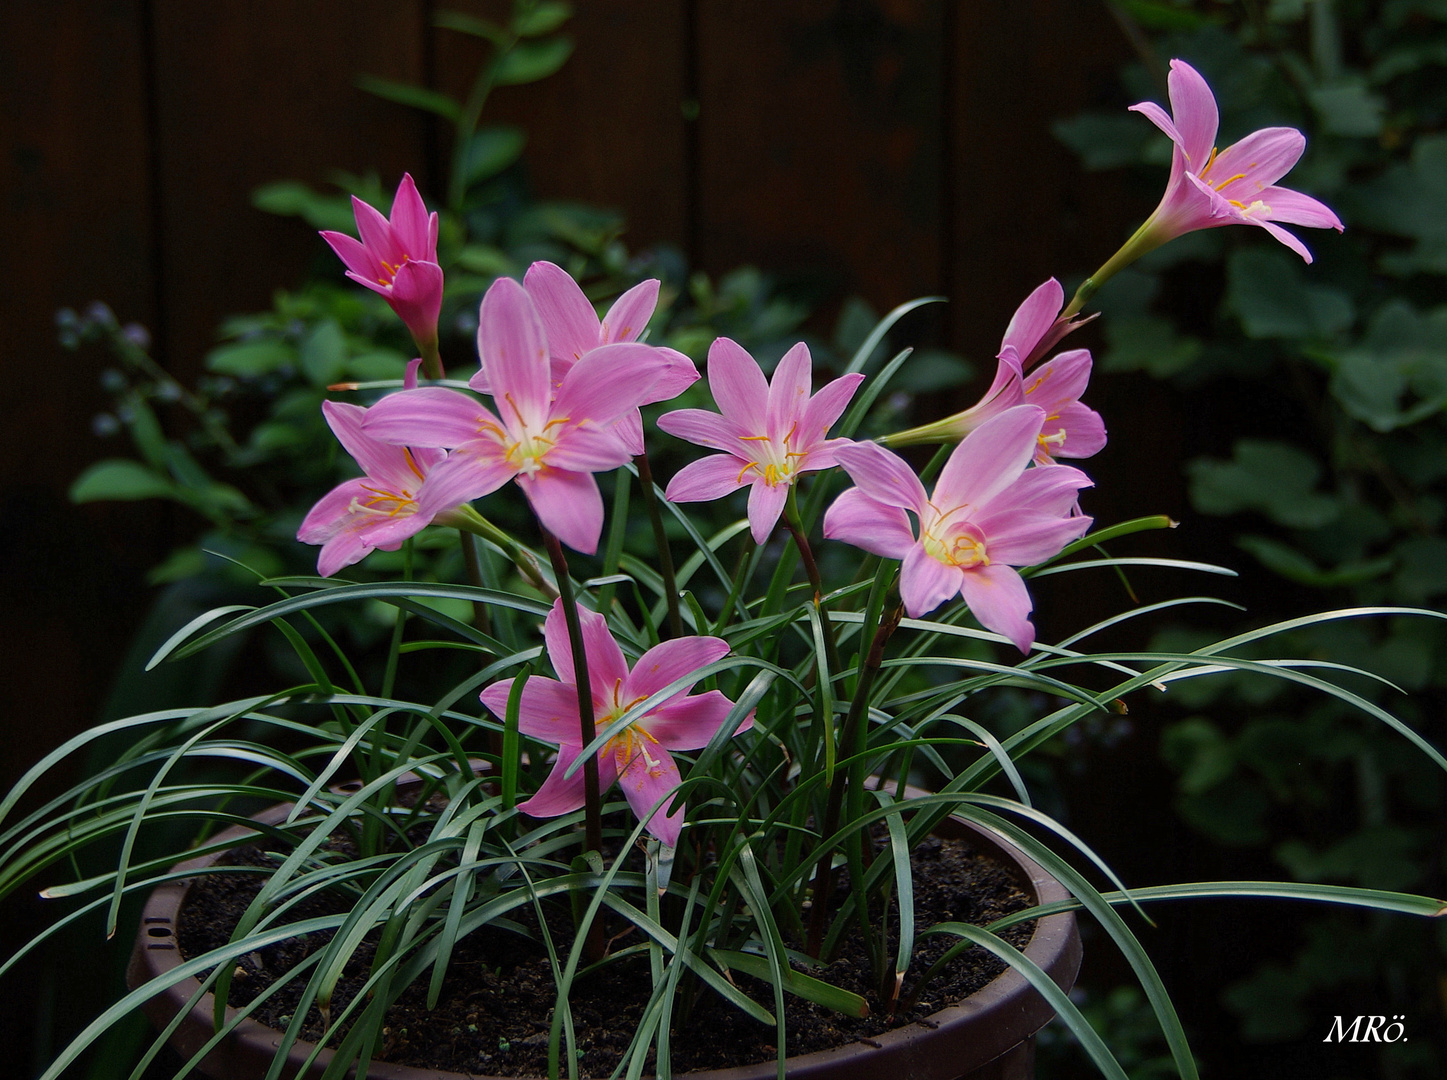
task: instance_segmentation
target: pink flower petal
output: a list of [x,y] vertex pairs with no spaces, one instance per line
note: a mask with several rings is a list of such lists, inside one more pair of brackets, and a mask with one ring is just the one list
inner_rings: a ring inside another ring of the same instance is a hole
[[[734,704],[716,689],[702,693],[673,699],[649,713],[643,723],[650,734],[663,746],[673,750],[689,750],[700,749],[707,745],[725,722]],[[751,709],[732,735],[753,727],[754,713]]]
[[345,567],[357,563],[374,549],[356,530],[343,529],[324,544],[319,554],[318,563],[318,573],[324,577],[332,576]]
[[362,469],[366,476],[391,482],[406,479],[411,482],[405,486],[415,487],[421,483],[421,477],[413,474],[407,465],[402,447],[385,443],[363,432],[363,425],[367,412],[365,408],[347,403],[324,401],[321,406],[324,418],[338,440]]
[[812,368],[810,355],[806,345],[800,341],[784,354],[774,372],[768,395],[765,429],[757,434],[766,434],[781,443],[802,418],[805,407],[808,403],[812,384]]
[[614,469],[628,462],[633,454],[615,426],[602,427],[587,421],[583,425],[571,424],[553,428],[557,443],[547,452],[545,461],[548,467],[576,473],[590,473]]
[[697,445],[732,453],[741,450],[740,438],[747,433],[734,422],[719,414],[700,409],[682,409],[666,413],[658,418],[657,425],[663,431]]
[[1093,486],[1092,482],[1081,470],[1068,466],[1060,465],[1046,469],[1029,469],[1013,484],[982,510],[982,514],[993,513],[1000,508],[1006,507],[1060,517],[1070,513],[1078,498],[1078,491]]
[[422,199],[410,174],[404,174],[394,197],[390,215],[390,224],[403,250],[414,260],[436,263],[435,243],[432,239],[432,223]]
[[374,255],[358,240],[343,233],[327,230],[320,233],[348,269],[371,287],[380,289],[380,284],[375,280],[382,274],[382,268]]
[[769,485],[761,479],[752,484],[748,505],[748,518],[751,528],[751,533],[756,543],[761,544],[765,543],[777,524],[785,505],[790,488],[788,484]]
[[1052,557],[1068,544],[1078,539],[1088,531],[1093,519],[1087,516],[1063,517],[1010,509],[980,516],[974,523],[987,536],[986,551],[993,565],[1028,566]]
[[[619,773],[619,786],[630,807],[640,820],[648,819],[647,829],[667,847],[676,847],[684,823],[685,813],[682,807],[670,815],[665,815],[672,796],[682,782],[677,765],[667,750],[644,737],[633,742],[631,755],[625,764],[614,761]],[[624,740],[616,740],[618,756],[627,753]]]
[[[584,804],[584,774],[581,768],[570,778],[565,778],[566,773],[581,751],[581,746],[564,745],[559,747],[558,755],[547,778],[531,798],[517,804],[517,808],[530,816],[542,818],[559,816],[581,809]],[[606,791],[617,777],[616,765],[610,755],[601,755],[598,764],[600,791]]]
[[1285,246],[1297,254],[1308,264],[1314,261],[1312,254],[1300,240],[1287,230],[1270,221],[1252,218],[1249,222],[1262,228]]
[[615,420],[611,431],[626,452],[632,458],[644,453],[646,449],[641,415],[636,409]]
[[800,421],[797,444],[811,448],[817,442],[825,438],[829,429],[839,420],[864,378],[861,373],[850,373],[842,376],[826,384],[807,402]]
[[[534,675],[525,683],[519,703],[518,729],[524,734],[555,744],[572,746],[576,750],[582,746],[576,687],[572,684]],[[507,679],[494,684],[482,691],[480,699],[500,721],[505,720],[508,698],[515,680]]]
[[443,272],[437,263],[412,260],[404,263],[398,270],[393,280],[389,302],[417,341],[435,341],[443,293]]
[[429,520],[444,512],[496,491],[516,474],[516,468],[507,462],[500,449],[482,444],[474,444],[474,448],[465,448],[455,452],[431,470],[417,493],[418,513]]
[[1045,412],[1032,405],[1021,405],[1010,409],[988,420],[972,432],[954,449],[942,470],[933,494],[933,503],[942,511],[966,505],[981,506],[1015,480],[1033,457]]
[[510,421],[518,418],[532,430],[540,430],[546,422],[552,394],[547,340],[538,314],[522,285],[510,278],[496,279],[486,293],[480,306],[478,335],[479,355],[493,387],[494,399],[500,411],[515,410],[517,415],[505,417]]
[[922,514],[929,500],[920,481],[908,464],[891,452],[872,442],[856,442],[834,450],[836,459],[863,492],[876,501]]
[[1172,59],[1168,79],[1168,90],[1174,123],[1181,137],[1179,144],[1185,157],[1186,165],[1196,173],[1205,166],[1214,147],[1219,123],[1219,114],[1214,96],[1205,80],[1193,67],[1178,59]]
[[[599,613],[580,608],[578,612],[589,672],[590,688],[596,700],[610,694],[615,685],[621,685],[628,675],[628,668],[622,652],[607,626],[606,619]],[[544,622],[544,639],[550,661],[560,680],[566,684],[574,685],[576,681],[571,648],[561,599],[555,601]]]
[[672,400],[699,379],[700,375],[694,362],[685,354],[666,347],[658,346],[653,349],[665,362],[665,366],[643,400],[642,404],[648,404]]
[[[361,241],[372,256],[378,260],[378,269],[386,273],[385,264],[395,268],[402,264],[407,254],[396,240],[389,222],[380,212],[353,195],[352,206]],[[378,277],[384,276],[379,272]],[[390,278],[391,273],[385,275]]]
[[556,418],[569,417],[574,420],[588,418],[603,422],[611,422],[644,402],[657,379],[670,364],[654,347],[627,342],[598,347],[590,351],[567,372],[557,393],[552,415]]
[[709,501],[722,497],[743,486],[746,481],[740,479],[740,472],[747,464],[730,455],[711,455],[690,463],[677,473],[668,484],[665,496],[671,503]]
[[1219,190],[1224,197],[1248,204],[1259,196],[1261,189],[1273,184],[1295,166],[1305,149],[1306,140],[1300,131],[1285,126],[1256,130],[1219,153],[1207,172],[1198,174]]
[[826,538],[842,541],[871,553],[894,559],[903,559],[915,545],[915,537],[905,510],[874,500],[857,487],[845,490],[829,508],[824,518],[823,533]]
[[527,293],[533,299],[545,330],[550,352],[569,361],[575,361],[601,343],[600,323],[596,313],[576,281],[561,268],[551,262],[539,261],[531,265],[524,278]]
[[1049,415],[1071,402],[1078,400],[1087,388],[1092,368],[1092,357],[1087,349],[1077,349],[1061,353],[1023,378],[1024,402],[1041,407]]
[[906,554],[902,564],[900,584],[901,595],[906,611],[910,617],[917,618],[924,616],[959,593],[964,572],[957,567],[943,563],[927,554],[921,546],[916,543]]
[[1028,653],[1035,631],[1029,618],[1033,605],[1023,580],[1016,571],[1007,566],[996,563],[989,566],[978,566],[964,573],[960,591],[971,611],[983,627],[1005,636],[1023,653]]
[[1028,357],[1050,328],[1063,307],[1064,299],[1063,287],[1053,276],[1035,289],[1017,309],[1008,325],[1002,340],[1002,350],[1006,347],[1013,347],[1020,357]]
[[1102,417],[1094,410],[1077,401],[1061,407],[1056,414],[1047,419],[1041,433],[1041,439],[1063,433],[1064,441],[1058,445],[1051,444],[1047,447],[1055,457],[1088,458],[1103,449],[1108,439]]
[[590,555],[596,552],[604,520],[603,502],[594,476],[588,472],[571,472],[545,466],[533,475],[519,474],[518,482],[541,523],[561,541],[574,550]]
[[709,350],[707,373],[711,392],[723,415],[744,429],[755,434],[764,434],[768,396],[768,385],[758,364],[741,346],[727,338],[720,337],[715,340]]
[[1331,228],[1340,232],[1345,228],[1337,215],[1327,206],[1314,198],[1293,190],[1272,186],[1264,189],[1258,196],[1270,209],[1269,220],[1320,228]]
[[[640,657],[623,685],[621,697],[628,700],[650,696],[676,680],[688,676],[703,667],[723,658],[729,651],[729,643],[717,637],[691,636],[669,640],[651,648]],[[685,694],[691,688],[691,684],[680,689],[677,694]],[[674,746],[675,750],[686,747]]]
[[444,387],[428,386],[389,395],[366,410],[362,429],[366,436],[397,445],[452,448],[481,439],[501,439],[502,429],[499,420],[486,408],[468,395]]
[[354,501],[366,499],[371,493],[367,488],[365,479],[349,479],[336,486],[319,500],[307,514],[298,530],[297,539],[306,544],[322,544],[334,537],[343,529]]
[[648,279],[629,289],[617,298],[603,319],[600,339],[602,343],[627,342],[635,341],[647,327],[656,307],[660,284],[659,279]]

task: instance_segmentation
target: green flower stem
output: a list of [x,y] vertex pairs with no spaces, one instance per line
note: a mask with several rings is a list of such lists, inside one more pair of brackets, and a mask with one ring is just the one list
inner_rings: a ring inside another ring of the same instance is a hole
[[561,593],[546,578],[532,553],[521,547],[513,538],[476,512],[468,503],[447,514],[438,516],[436,523],[450,526],[485,539],[501,549],[528,583],[548,600],[556,599]]
[[440,356],[438,340],[435,328],[429,340],[416,342],[422,359],[421,374],[429,380],[442,380],[445,375]]
[[[586,747],[597,737],[587,658],[576,603],[566,558],[559,541],[540,521],[539,526],[556,577],[571,646],[579,711],[582,745]],[[589,754],[583,764],[585,802],[583,853],[602,851],[601,798],[597,756]],[[585,949],[585,958],[589,964],[601,960],[606,950],[601,921],[594,918],[590,924]]]
[[1151,234],[1155,216],[1153,213],[1108,260],[1079,286],[1072,299],[1056,321],[1067,320],[1079,313],[1104,283],[1116,273],[1163,243],[1166,238]]
[[[465,530],[458,530],[465,569],[469,583],[478,588],[486,588],[486,581],[481,560],[481,552],[475,535]],[[486,604],[479,600],[472,600],[475,627],[480,631],[491,636],[492,632],[491,618]],[[503,734],[497,730],[489,728],[485,733],[486,751],[502,762],[503,744]]]
[[[884,648],[903,616],[903,609],[897,606],[891,614],[874,629],[870,647],[862,659],[859,679],[841,735],[841,751],[846,756],[862,755],[866,745],[868,704],[883,658]],[[837,832],[847,785],[851,790],[851,812],[858,813],[862,808],[865,763],[861,759],[847,771],[837,771],[831,784],[821,833],[825,838]],[[816,865],[807,952],[817,958],[822,945],[832,882],[832,851],[824,851]],[[873,949],[862,876],[864,836],[860,834],[851,839],[850,871],[854,881],[856,908],[866,939]],[[875,586],[888,579],[882,567]],[[862,633],[868,633],[868,627],[862,627]]]
[[652,525],[659,561],[659,570],[662,578],[668,615],[669,637],[679,638],[684,636],[674,564],[658,502],[648,456],[646,451],[634,457],[645,506]]
[[824,632],[825,651],[832,679],[836,679],[843,673],[839,658],[834,627],[826,612],[822,608],[821,599],[825,589],[807,537],[795,496],[796,489],[791,485],[785,508],[784,518],[786,526],[794,541],[809,580],[814,589],[814,602],[819,613]]

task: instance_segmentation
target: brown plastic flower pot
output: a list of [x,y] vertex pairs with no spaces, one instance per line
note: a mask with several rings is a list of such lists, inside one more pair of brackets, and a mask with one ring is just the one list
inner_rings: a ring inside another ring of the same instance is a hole
[[[1034,1036],[1054,1015],[1052,1007],[1013,969],[1007,969],[975,994],[918,1022],[888,1031],[872,1039],[788,1059],[787,1076],[820,1080],[1028,1080],[1034,1075]],[[132,989],[182,963],[174,933],[189,883],[182,881],[158,887],[145,904],[127,978]],[[281,1041],[281,1032],[247,1018],[203,1059],[200,1071],[217,1080],[247,1080],[264,1076]],[[1030,858],[999,835],[957,819],[948,819],[935,831],[943,838],[967,838],[974,847],[1014,866],[1038,904],[1069,899],[1068,891]],[[1024,952],[1064,990],[1072,988],[1081,960],[1081,945],[1073,913],[1066,912],[1040,919]],[[188,1059],[214,1034],[212,997],[207,993],[171,1035],[171,1044]],[[144,1009],[157,1028],[169,1024],[200,988],[196,979],[186,979],[146,1002]],[[374,1062],[367,1073],[371,1080],[488,1080],[481,1076]],[[695,1080],[768,1080],[776,1075],[776,1064],[769,1062],[744,1067],[683,1073]],[[287,1077],[294,1077],[313,1050],[312,1044],[298,1042],[289,1050]],[[176,870],[203,873],[224,856],[213,854],[177,864]],[[260,824],[283,822],[292,807],[282,804],[255,816]],[[236,826],[217,837],[242,844],[256,834]],[[318,1079],[333,1054],[328,1049],[320,1053],[307,1080]]]

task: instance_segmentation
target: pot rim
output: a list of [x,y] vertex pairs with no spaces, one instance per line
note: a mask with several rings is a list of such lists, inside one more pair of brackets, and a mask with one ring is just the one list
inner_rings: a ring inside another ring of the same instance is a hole
[[[925,1018],[858,1042],[788,1058],[787,1075],[808,1080],[872,1080],[881,1076],[908,1077],[912,1080],[951,1080],[996,1059],[1030,1037],[1053,1018],[1056,1012],[1014,967],[1009,967],[977,992]],[[146,900],[126,976],[132,990],[183,963],[175,937],[180,910],[190,885],[188,878],[158,886]],[[201,1061],[201,1071],[213,1077],[263,1076],[281,1042],[281,1032],[247,1016]],[[1065,887],[1003,835],[985,827],[950,816],[935,831],[944,838],[964,838],[997,859],[1014,866],[1040,904],[1071,899]],[[1073,986],[1083,955],[1075,915],[1069,911],[1041,917],[1024,952],[1065,991]],[[172,1034],[170,1043],[189,1058],[214,1035],[212,995],[208,990]],[[189,977],[157,994],[141,1006],[154,1025],[164,1029],[200,990],[200,981]],[[505,1080],[497,1078],[375,1061],[369,1065],[369,1080]],[[776,1061],[729,1068],[677,1074],[695,1080],[769,1080],[777,1075]],[[172,872],[195,871],[198,876],[225,856],[221,851],[177,863]],[[280,824],[295,804],[279,804],[252,816],[260,825]],[[298,1071],[316,1047],[298,1040],[288,1052],[288,1066]],[[256,830],[236,824],[214,838],[242,843],[260,834]],[[323,1048],[309,1076],[320,1076],[334,1052]],[[232,1019],[238,1011],[228,1006],[226,1015]]]

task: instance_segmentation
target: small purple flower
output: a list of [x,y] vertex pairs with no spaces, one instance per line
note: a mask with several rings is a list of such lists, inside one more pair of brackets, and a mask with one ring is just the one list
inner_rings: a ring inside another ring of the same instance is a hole
[[[734,704],[716,689],[694,695],[687,684],[605,743],[598,758],[600,791],[606,791],[616,778],[630,807],[641,819],[680,785],[682,777],[670,751],[700,749],[707,745],[725,722]],[[564,776],[584,748],[573,659],[561,599],[546,616],[544,634],[548,656],[559,679],[532,676],[524,685],[519,705],[519,730],[527,736],[559,745],[558,756],[548,777],[531,798],[518,804],[517,808],[534,817],[553,817],[579,810],[585,802],[583,770]],[[597,730],[601,731],[633,707],[674,682],[726,656],[729,644],[716,637],[683,637],[664,642],[645,652],[631,669],[601,614],[579,609]],[[650,819],[647,829],[668,847],[676,847],[685,816],[681,808],[669,816],[661,810]],[[513,679],[495,683],[481,693],[481,701],[499,717],[504,717]],[[752,711],[740,722],[735,734],[752,726]]]
[[1029,565],[1050,557],[1087,531],[1092,518],[1071,514],[1079,489],[1092,485],[1084,474],[1070,466],[1029,469],[1046,416],[1038,406],[1022,405],[1008,409],[977,427],[957,446],[945,464],[933,493],[928,495],[906,462],[874,443],[855,443],[837,450],[838,461],[858,486],[842,493],[825,515],[824,535],[888,558],[901,559],[901,598],[910,617],[920,617],[956,595],[962,596],[982,626],[1008,637],[1022,652],[1028,652],[1035,633],[1029,618],[1033,605],[1023,580],[1013,567]]
[[836,450],[851,443],[847,438],[827,439],[827,430],[839,419],[864,376],[853,373],[832,381],[812,396],[811,357],[802,341],[789,350],[780,361],[770,384],[755,360],[741,346],[727,338],[717,338],[710,349],[707,370],[710,388],[721,413],[689,408],[661,415],[657,426],[672,435],[721,452],[690,463],[671,479],[665,496],[673,502],[708,501],[750,485],[748,516],[754,541],[763,544],[778,521],[790,491],[800,474],[836,466]]

